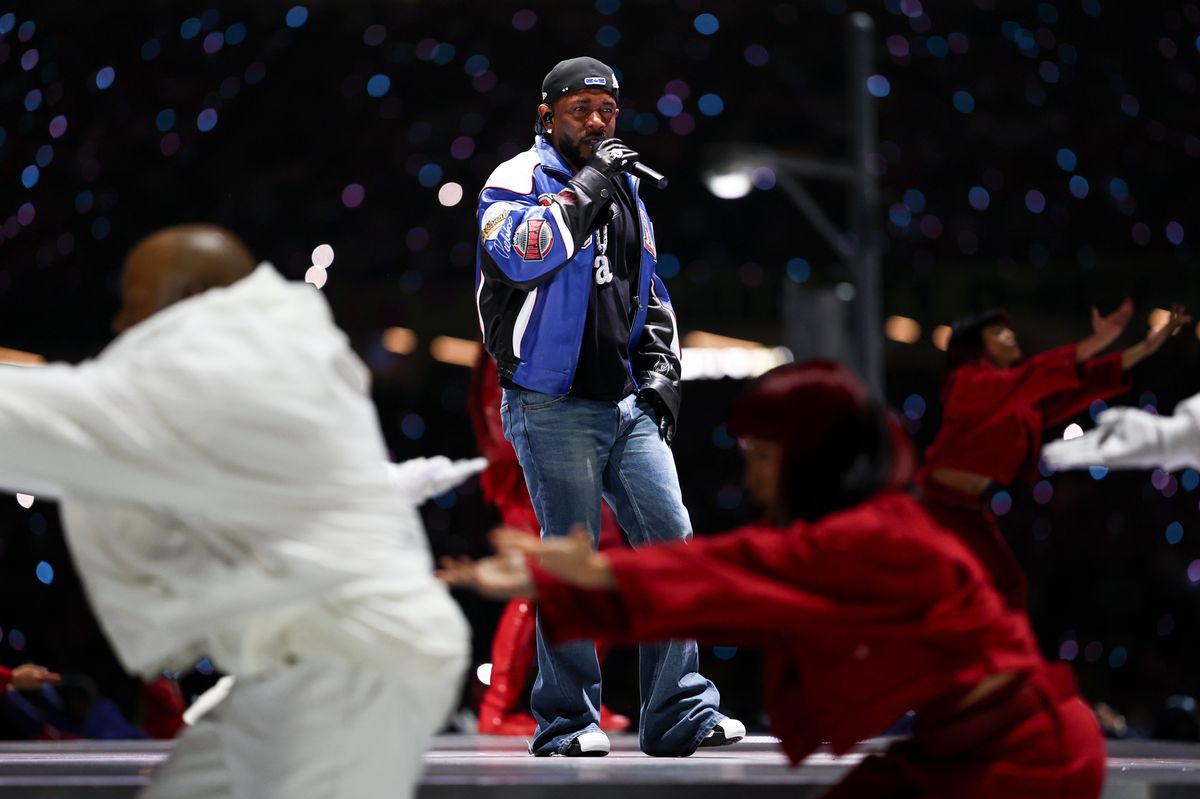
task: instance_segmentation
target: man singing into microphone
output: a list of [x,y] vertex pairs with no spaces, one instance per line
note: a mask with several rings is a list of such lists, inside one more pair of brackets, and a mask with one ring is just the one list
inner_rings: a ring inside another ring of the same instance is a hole
[[[543,537],[566,536],[574,523],[583,523],[596,539],[600,529],[600,501],[609,503],[633,547],[664,540],[689,539],[691,530],[670,448],[680,401],[680,356],[677,323],[664,284],[655,273],[656,253],[653,230],[632,175],[639,154],[613,136],[618,115],[618,80],[613,70],[595,59],[582,57],[559,62],[544,78],[533,147],[500,165],[489,178],[479,198],[476,299],[485,346],[496,360],[503,393],[501,409],[505,433],[518,455]],[[693,640],[642,645],[640,653],[640,747],[647,755],[689,756],[697,747],[733,743],[745,735],[744,725],[719,713],[719,691],[698,672],[698,650]],[[538,725],[529,750],[536,755],[596,756],[609,753],[609,740],[599,728],[601,676],[592,642],[549,646],[539,623],[537,637],[539,673],[532,691],[531,708]]]

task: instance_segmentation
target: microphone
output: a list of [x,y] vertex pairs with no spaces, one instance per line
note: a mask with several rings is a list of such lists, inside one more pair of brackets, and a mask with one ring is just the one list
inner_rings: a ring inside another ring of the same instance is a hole
[[641,178],[659,189],[665,189],[668,185],[668,178],[640,161],[631,165],[630,170]]

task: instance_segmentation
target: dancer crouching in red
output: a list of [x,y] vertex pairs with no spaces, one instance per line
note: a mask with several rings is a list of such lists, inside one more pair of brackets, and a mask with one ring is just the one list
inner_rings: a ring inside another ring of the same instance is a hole
[[[530,500],[523,473],[512,445],[505,438],[500,414],[501,392],[494,359],[480,346],[473,372],[467,406],[480,454],[488,460],[488,467],[479,475],[484,500],[495,506],[504,526],[538,539],[540,526]],[[497,624],[492,643],[492,669],[489,683],[480,702],[478,732],[493,735],[532,736],[538,726],[533,716],[521,707],[535,655],[535,615],[532,601],[515,597],[508,602]],[[600,549],[623,545],[623,537],[610,509],[604,505],[601,516]],[[600,725],[606,732],[623,732],[631,726],[630,718],[600,705]],[[603,663],[604,651],[597,655]]]
[[596,636],[623,643],[692,636],[707,642],[756,646],[765,650],[766,707],[785,754],[797,765],[825,740],[840,754],[913,708],[917,719],[912,736],[863,761],[826,798],[890,797],[1095,799],[1101,793],[1105,764],[1104,744],[1091,712],[1078,696],[1069,670],[1043,661],[1025,616],[1006,607],[976,557],[954,536],[936,525],[914,499],[891,486],[892,446],[885,416],[849,371],[827,360],[780,368],[760,378],[734,408],[728,428],[744,443],[747,491],[766,507],[768,520],[725,535],[646,547],[636,552],[592,553],[585,534],[539,542],[516,536],[497,536],[502,555],[476,563],[443,561],[443,579],[497,596],[536,596],[544,622],[556,642]]
[[1091,403],[1128,390],[1130,368],[1159,349],[1168,336],[1189,319],[1176,308],[1167,324],[1148,333],[1144,340],[1118,353],[1093,358],[1116,340],[1130,320],[1134,305],[1128,300],[1106,317],[1092,309],[1093,334],[1076,344],[1067,345],[1024,359],[1006,311],[996,309],[955,322],[947,349],[946,374],[942,390],[943,424],[935,440],[926,452],[926,463],[917,478],[926,507],[938,523],[956,533],[984,564],[1009,608],[1026,608],[1027,582],[987,503],[986,493],[993,482],[1008,486],[1018,479],[1036,482],[1044,428],[1063,422],[1087,409]]

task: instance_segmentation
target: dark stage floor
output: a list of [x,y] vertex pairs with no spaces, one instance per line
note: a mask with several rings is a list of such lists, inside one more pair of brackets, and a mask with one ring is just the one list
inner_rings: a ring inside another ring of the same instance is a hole
[[[675,796],[691,799],[724,799],[749,793],[756,797],[815,798],[863,756],[859,753],[838,758],[817,753],[798,769],[789,769],[771,738],[754,736],[733,747],[703,751],[686,760],[649,758],[638,753],[635,736],[613,735],[614,751],[605,759],[529,758],[520,739],[454,735],[438,737],[426,758],[427,770],[419,796],[423,799],[451,799],[486,796],[507,799],[593,799],[600,796],[627,799],[670,799]],[[0,744],[0,796],[28,799],[130,799],[171,748],[168,742],[77,742]],[[1179,799],[1200,796],[1200,745],[1141,741],[1111,743],[1105,799]],[[863,744],[863,752],[881,745],[876,741]]]

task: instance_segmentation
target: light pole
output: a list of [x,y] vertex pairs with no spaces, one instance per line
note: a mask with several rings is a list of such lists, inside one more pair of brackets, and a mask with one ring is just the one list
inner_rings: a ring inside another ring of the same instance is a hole
[[[777,184],[849,269],[855,286],[850,325],[854,366],[877,397],[884,397],[881,264],[878,219],[878,185],[869,163],[877,148],[877,122],[867,82],[874,69],[874,22],[866,13],[855,12],[847,20],[847,94],[850,137],[848,157],[843,161],[795,156],[774,149],[746,143],[732,143],[719,147],[706,166],[704,177],[709,190],[720,198],[733,199],[747,195],[753,187],[753,171],[765,167],[773,171]],[[804,186],[803,179],[827,180],[847,186],[846,230],[841,230]]]

